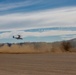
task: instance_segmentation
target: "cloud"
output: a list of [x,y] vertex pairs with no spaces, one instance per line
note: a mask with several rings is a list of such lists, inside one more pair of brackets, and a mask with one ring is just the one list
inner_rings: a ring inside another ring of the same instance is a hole
[[26,0],[24,1],[13,2],[11,3],[12,2],[4,3],[0,3],[0,11],[8,10],[21,7],[25,7],[37,4],[41,1],[39,0],[40,1],[30,0]]
[[50,9],[48,10],[38,11],[26,13],[17,13],[2,15],[0,15],[0,30],[12,30],[12,29],[16,30],[21,29],[25,29],[42,27],[42,28],[45,27],[76,27],[76,7],[66,7],[64,8]]
[[62,35],[61,38],[63,40],[68,40],[76,38],[76,34],[69,34],[71,35],[67,34],[69,35]]
[[[13,34],[14,36],[21,35],[23,38],[32,36],[35,37],[40,37],[53,36],[62,36],[63,39],[63,36],[70,35],[75,35],[76,33],[76,31],[72,31],[58,30],[49,30],[51,31],[38,32],[32,32],[18,31],[14,31],[2,33],[0,35],[0,39],[8,38],[12,38]],[[65,37],[64,36],[64,38],[65,38]]]

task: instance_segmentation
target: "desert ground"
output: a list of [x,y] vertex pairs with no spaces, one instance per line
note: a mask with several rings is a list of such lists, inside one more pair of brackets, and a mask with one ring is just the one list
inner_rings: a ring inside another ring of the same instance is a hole
[[76,54],[72,53],[63,53],[59,54],[0,54],[0,75],[76,75]]

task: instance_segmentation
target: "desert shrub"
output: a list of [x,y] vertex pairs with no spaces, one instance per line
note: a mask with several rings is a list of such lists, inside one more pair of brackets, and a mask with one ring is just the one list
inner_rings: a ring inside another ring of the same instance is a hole
[[66,51],[70,51],[68,50],[72,47],[71,46],[70,42],[66,41],[63,41],[61,44],[62,48]]
[[34,47],[34,49],[37,49],[35,50],[40,49],[41,45],[40,43],[33,43]]
[[4,45],[5,44],[0,44],[0,47],[3,47]]
[[7,43],[7,44],[10,48],[12,45],[11,43]]
[[25,44],[23,43],[19,43],[20,44],[17,44],[21,46]]

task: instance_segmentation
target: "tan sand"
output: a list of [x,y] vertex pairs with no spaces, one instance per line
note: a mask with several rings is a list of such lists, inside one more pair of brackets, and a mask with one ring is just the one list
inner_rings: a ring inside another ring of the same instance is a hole
[[63,53],[59,54],[0,54],[0,75],[76,75],[76,54],[68,53]]

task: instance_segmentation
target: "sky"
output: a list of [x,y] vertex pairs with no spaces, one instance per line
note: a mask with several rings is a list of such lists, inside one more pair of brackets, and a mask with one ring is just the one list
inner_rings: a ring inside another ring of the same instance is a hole
[[[0,0],[0,43],[10,43],[27,42],[53,42],[58,41],[67,40],[71,39],[76,38],[76,0]],[[12,36],[16,36],[17,38],[17,35],[22,35],[20,36],[24,39],[23,40],[19,40],[12,38]]]

